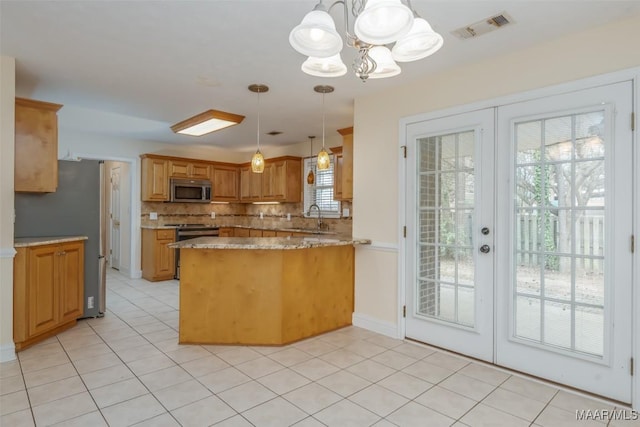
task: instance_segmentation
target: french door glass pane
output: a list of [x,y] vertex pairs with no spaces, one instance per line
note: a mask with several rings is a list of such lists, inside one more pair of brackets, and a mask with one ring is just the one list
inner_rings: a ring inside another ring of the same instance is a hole
[[605,290],[604,273],[605,232],[605,142],[602,138],[604,111],[585,112],[514,123],[515,146],[514,213],[515,230],[514,303],[515,336],[541,344],[600,357],[603,355]]
[[417,314],[470,327],[474,326],[474,312],[475,300],[474,277],[475,273],[473,243],[475,198],[474,153],[475,141],[474,130],[420,139],[418,143],[418,228],[419,232],[417,270]]

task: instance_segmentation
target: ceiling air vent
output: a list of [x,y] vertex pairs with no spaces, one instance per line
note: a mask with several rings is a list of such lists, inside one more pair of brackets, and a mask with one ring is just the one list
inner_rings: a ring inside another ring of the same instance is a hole
[[512,18],[505,12],[490,17],[483,20],[452,31],[452,34],[459,38],[464,39],[474,38],[487,33],[498,29],[506,25],[514,22]]
[[273,136],[274,136],[282,134],[284,132],[278,131],[271,131],[266,134]]

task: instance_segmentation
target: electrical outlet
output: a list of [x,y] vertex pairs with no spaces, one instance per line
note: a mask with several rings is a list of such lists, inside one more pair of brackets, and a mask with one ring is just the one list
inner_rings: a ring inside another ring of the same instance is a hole
[[287,213],[287,217],[286,215],[287,221],[291,221],[291,214],[289,213]]
[[263,212],[260,212],[259,214],[259,218],[262,219],[264,219],[264,215]]
[[342,216],[345,217],[349,217],[350,213],[350,212],[349,208],[343,208],[342,211]]
[[149,215],[149,219],[152,220],[158,220],[158,213],[156,212],[150,212]]
[[215,219],[216,218],[216,214],[215,212],[211,212],[210,215],[211,219]]
[[87,308],[90,309],[94,308],[94,298],[93,296],[89,296],[87,299]]

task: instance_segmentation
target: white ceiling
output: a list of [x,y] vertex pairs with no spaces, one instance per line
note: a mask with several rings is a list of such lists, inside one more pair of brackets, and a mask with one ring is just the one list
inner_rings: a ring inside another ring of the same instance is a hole
[[[316,5],[316,0],[150,1],[0,1],[0,54],[16,58],[18,96],[65,104],[60,113],[60,126],[83,132],[179,144],[202,144],[247,151],[255,146],[257,119],[257,95],[248,91],[247,86],[253,83],[267,84],[271,91],[261,95],[261,132],[282,131],[278,136],[261,135],[262,145],[285,145],[306,141],[308,135],[321,135],[322,95],[312,91],[316,84],[331,84],[336,91],[325,96],[327,132],[353,125],[353,98],[409,82],[449,68],[508,52],[640,12],[640,0],[504,1],[412,0],[412,6],[445,38],[444,47],[433,56],[417,62],[400,64],[404,72],[397,77],[363,83],[351,72],[341,78],[325,79],[309,76],[299,71],[304,57],[293,50],[288,43],[288,32]],[[242,124],[198,138],[172,134],[168,126],[210,108],[222,110],[247,116]],[[459,40],[451,35],[451,31],[505,10],[516,23],[472,40]],[[344,26],[339,4],[331,10],[339,30]],[[344,61],[349,67],[355,52],[346,46],[342,53]]]

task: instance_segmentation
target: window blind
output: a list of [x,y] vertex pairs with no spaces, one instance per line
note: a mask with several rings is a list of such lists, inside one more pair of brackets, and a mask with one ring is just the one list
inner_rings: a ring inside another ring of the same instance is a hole
[[[340,202],[333,199],[334,169],[334,156],[330,154],[330,168],[326,170],[317,170],[316,164],[317,157],[304,158],[304,165],[303,183],[304,191],[304,210],[305,216],[308,211],[310,206],[315,203],[320,209],[323,217],[328,218],[340,218]],[[309,170],[313,170],[315,177],[315,181],[313,185],[309,185],[306,180]],[[310,217],[317,217],[317,211],[315,208],[311,213]]]

